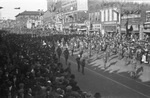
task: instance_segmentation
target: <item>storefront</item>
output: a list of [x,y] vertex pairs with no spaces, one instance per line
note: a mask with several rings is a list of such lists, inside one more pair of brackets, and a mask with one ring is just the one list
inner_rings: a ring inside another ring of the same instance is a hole
[[141,15],[139,14],[131,14],[129,15],[124,15],[121,20],[121,30],[123,33],[126,32],[126,25],[128,25],[128,29],[130,29],[132,26],[133,30],[130,30],[132,31],[128,33],[139,33],[140,27],[141,23],[142,25],[141,19]]
[[115,22],[110,22],[112,23],[108,22],[110,23],[105,23],[102,25],[102,29],[103,29],[105,33],[116,33],[117,32],[117,28],[118,24]]
[[99,34],[101,29],[101,24],[93,24],[93,27],[94,33]]

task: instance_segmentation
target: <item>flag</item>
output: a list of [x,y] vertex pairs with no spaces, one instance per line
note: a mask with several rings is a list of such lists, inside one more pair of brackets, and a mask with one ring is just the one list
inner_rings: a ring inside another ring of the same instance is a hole
[[16,9],[20,9],[20,7],[15,7],[17,8],[13,8]]

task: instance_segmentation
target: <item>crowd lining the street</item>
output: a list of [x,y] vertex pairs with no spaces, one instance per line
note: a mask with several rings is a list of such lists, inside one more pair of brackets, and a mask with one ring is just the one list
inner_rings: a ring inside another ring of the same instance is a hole
[[[133,71],[131,72],[131,76],[137,77],[137,70],[143,70],[142,67],[137,69],[137,64],[146,63],[150,63],[149,46],[150,46],[148,38],[142,41],[138,40],[137,35],[131,35],[130,38],[125,36],[124,35],[120,37],[120,35],[115,33],[116,34],[112,34],[100,35],[95,34],[80,36],[82,35],[58,35],[44,36],[40,36],[29,34],[10,34],[2,30],[0,40],[0,64],[1,62],[0,71],[0,97],[3,98],[90,98],[91,95],[83,92],[78,85],[77,81],[75,79],[75,75],[71,73],[70,63],[66,60],[70,57],[68,56],[73,54],[76,50],[80,51],[76,59],[78,67],[78,71],[80,71],[80,65],[83,66],[82,71],[83,75],[84,73],[85,60],[86,60],[82,54],[87,50],[89,51],[89,57],[94,54],[90,51],[94,51],[98,54],[103,51],[104,69],[107,63],[110,56],[114,55],[118,55],[119,60],[124,58],[126,66],[131,63],[133,64]],[[66,62],[67,68],[64,68],[62,63],[60,61],[60,57],[63,51]],[[101,97],[100,93],[95,93],[95,98],[99,98]]]
[[[38,36],[30,34],[9,34],[9,32],[3,31],[1,31],[0,42],[0,64],[1,62],[0,71],[0,98],[87,98],[92,95],[86,93],[80,89],[73,73],[71,73],[71,69],[70,67],[71,63],[67,62],[67,68],[62,67],[65,66],[60,61],[55,50],[56,50],[56,42],[63,38],[67,41],[69,37],[70,38],[77,35],[62,35],[42,36]],[[95,93],[95,98],[100,98],[100,93]]]

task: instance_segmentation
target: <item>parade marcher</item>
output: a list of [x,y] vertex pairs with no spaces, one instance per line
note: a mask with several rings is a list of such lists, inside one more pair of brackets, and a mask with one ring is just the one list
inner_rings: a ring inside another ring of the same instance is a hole
[[133,55],[132,64],[132,70],[130,74],[131,77],[136,78],[137,65],[136,57],[134,56]]
[[146,51],[142,56],[142,62],[146,64],[148,63],[147,60],[146,55],[147,57],[147,55]]
[[83,58],[81,62],[82,72],[83,76],[84,74],[84,70],[86,62],[84,58]]
[[129,65],[130,64],[129,55],[130,51],[129,48],[125,48],[124,56],[125,58],[125,66]]
[[123,57],[123,48],[121,43],[119,46],[119,50],[118,59],[122,59]]
[[137,49],[136,52],[136,54],[135,54],[138,64],[141,64],[142,60],[142,50],[141,49]]
[[107,51],[106,53],[105,51],[103,60],[104,62],[104,68],[106,68],[107,60],[108,60]]
[[83,52],[83,51],[82,49],[80,53],[79,53],[81,58],[82,58]]
[[78,68],[78,71],[80,71],[80,55],[78,55],[76,59],[77,64]]
[[60,61],[60,57],[62,53],[62,51],[59,45],[57,49],[57,54]]
[[66,60],[66,66],[67,64],[68,59],[69,55],[69,51],[67,47],[64,52],[65,62]]

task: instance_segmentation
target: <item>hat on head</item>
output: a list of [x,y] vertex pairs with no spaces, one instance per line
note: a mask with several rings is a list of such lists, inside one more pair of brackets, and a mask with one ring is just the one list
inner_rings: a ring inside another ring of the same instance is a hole
[[95,93],[94,97],[96,98],[100,98],[101,96],[101,94],[99,93]]
[[66,90],[71,90],[72,89],[72,85],[71,87],[70,85],[66,87]]

